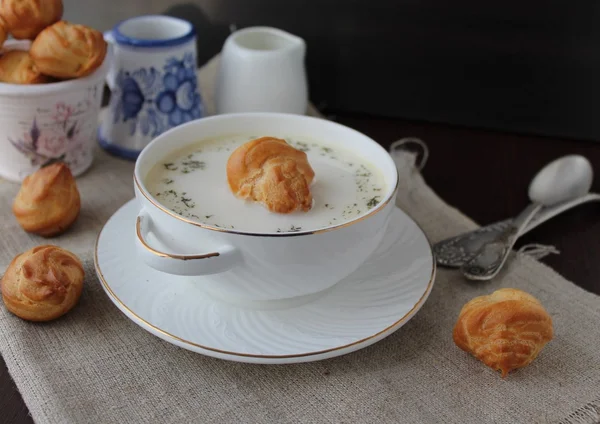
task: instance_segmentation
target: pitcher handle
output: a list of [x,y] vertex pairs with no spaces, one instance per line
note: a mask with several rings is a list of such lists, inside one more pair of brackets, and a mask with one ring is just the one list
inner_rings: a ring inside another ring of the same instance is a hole
[[[109,89],[112,91],[115,85],[115,81],[116,77],[115,72],[116,67],[115,66],[114,59],[105,79]],[[111,45],[114,53],[116,53],[115,49],[116,45],[115,39],[113,35],[112,30],[107,30],[103,34],[105,41]]]
[[241,259],[238,249],[232,246],[226,245],[207,253],[195,254],[176,254],[162,251],[155,248],[150,245],[147,240],[146,234],[151,231],[152,219],[143,209],[138,216],[136,222],[136,246],[138,254],[147,265],[159,271],[174,275],[195,276],[214,274],[224,272],[234,267]]

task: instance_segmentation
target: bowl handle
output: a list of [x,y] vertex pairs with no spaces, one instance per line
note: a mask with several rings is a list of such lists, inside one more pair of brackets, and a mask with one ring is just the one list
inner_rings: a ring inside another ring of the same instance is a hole
[[151,231],[152,220],[143,209],[137,217],[136,226],[136,246],[138,254],[147,265],[159,271],[174,275],[195,276],[214,274],[223,272],[232,268],[241,261],[241,256],[239,252],[235,247],[227,245],[208,253],[196,254],[177,254],[160,251],[150,246],[145,235]]

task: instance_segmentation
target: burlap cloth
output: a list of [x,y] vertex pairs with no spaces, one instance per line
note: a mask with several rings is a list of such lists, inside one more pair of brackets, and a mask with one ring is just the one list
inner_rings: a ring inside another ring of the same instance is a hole
[[[456,271],[440,269],[432,293],[420,312],[400,330],[373,346],[345,356],[314,363],[271,366],[242,364],[209,358],[171,345],[153,336],[127,319],[108,299],[95,275],[92,258],[95,238],[103,224],[122,204],[132,198],[132,163],[109,156],[99,151],[93,168],[78,180],[82,198],[82,214],[73,229],[53,242],[77,253],[85,263],[87,278],[79,305],[62,319],[44,325],[24,322],[0,307],[0,351],[36,423],[385,423],[599,423],[600,415],[600,298],[581,289],[529,256],[514,255],[509,267],[493,283],[469,284]],[[474,296],[488,293],[500,287],[517,287],[535,295],[545,306],[554,319],[555,337],[531,365],[504,379],[455,346],[450,334],[461,306]],[[439,199],[410,164],[413,155],[398,155],[401,183],[398,205],[420,224],[432,242],[475,227],[475,223]],[[4,269],[15,254],[46,241],[23,232],[13,218],[9,208],[19,185],[0,181],[0,269]],[[210,91],[215,62],[201,71],[202,91],[210,113],[212,104]]]

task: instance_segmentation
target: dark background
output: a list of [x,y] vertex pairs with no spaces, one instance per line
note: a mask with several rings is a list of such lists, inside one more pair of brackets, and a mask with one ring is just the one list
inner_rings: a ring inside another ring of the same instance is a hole
[[[308,44],[307,63],[312,101],[330,112],[354,112],[515,132],[594,140],[600,138],[600,83],[600,2],[587,1],[567,2],[499,2],[495,4],[477,1],[405,0],[327,0],[315,1],[289,0],[221,1],[213,2],[198,0],[191,6],[171,6],[167,13],[193,20],[198,26],[200,59],[206,60],[219,51],[232,23],[239,28],[254,25],[272,25],[304,37]],[[210,19],[201,8],[212,2]]]
[[199,0],[186,1],[160,0],[126,0],[103,2],[96,0],[65,0],[65,17],[106,31],[120,20],[140,14],[165,13],[191,20],[198,30],[199,61],[200,65],[219,52],[232,24],[239,28],[257,25],[275,26],[303,37],[307,43],[307,62],[311,100],[326,113],[359,113],[504,131],[589,140],[600,139],[600,2],[587,0],[551,2],[500,2],[425,0]]

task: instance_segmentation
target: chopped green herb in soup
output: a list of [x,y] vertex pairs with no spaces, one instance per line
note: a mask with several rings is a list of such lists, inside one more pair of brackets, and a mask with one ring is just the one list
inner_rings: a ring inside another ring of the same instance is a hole
[[226,163],[233,150],[254,137],[242,135],[202,141],[170,155],[155,165],[148,175],[145,184],[158,201],[177,215],[218,228],[252,232],[289,233],[315,230],[333,225],[338,225],[367,213],[381,202],[386,191],[383,175],[371,164],[347,150],[323,143],[287,137],[286,141],[296,148],[305,152],[315,173],[315,179],[311,187],[313,206],[310,211],[287,214],[272,213],[259,203],[239,199],[230,190],[227,182]]

